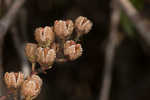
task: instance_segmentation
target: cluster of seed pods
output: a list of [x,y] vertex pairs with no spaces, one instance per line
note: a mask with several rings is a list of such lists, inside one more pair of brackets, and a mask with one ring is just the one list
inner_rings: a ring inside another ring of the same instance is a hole
[[86,34],[91,30],[92,26],[93,25],[91,21],[85,17],[81,16],[79,16],[74,22],[71,20],[57,20],[55,21],[53,26],[48,26],[36,28],[34,33],[35,39],[38,43],[27,43],[25,47],[25,53],[28,59],[32,64],[32,74],[25,79],[23,73],[19,72],[18,73],[12,72],[8,73],[8,72],[5,73],[4,78],[6,85],[9,89],[21,89],[21,95],[27,100],[31,100],[37,97],[40,92],[42,84],[42,79],[37,75],[35,75],[39,73],[36,70],[36,63],[40,64],[40,68],[44,74],[46,70],[51,69],[54,62],[63,62],[76,60],[78,58],[82,55],[82,47],[78,40],[79,40],[82,35]]
[[[83,35],[83,34],[87,34],[91,29],[92,25],[92,22],[88,19],[85,17],[79,16],[74,22],[71,20],[57,20],[55,21],[53,26],[50,26],[40,27],[36,29],[34,35],[37,42],[37,44],[35,43],[27,43],[25,48],[25,52],[28,59],[32,64],[32,72],[36,71],[35,70],[35,64],[38,63],[39,63],[43,72],[45,72],[45,70],[52,68],[53,63],[56,62],[70,61],[75,60],[82,55],[82,47],[80,43],[77,43],[79,39],[79,37]],[[74,36],[73,34],[74,32]]]
[[15,94],[18,92],[19,89],[21,92],[21,97],[25,99],[26,100],[31,100],[37,97],[40,92],[42,84],[42,80],[39,76],[34,74],[30,75],[27,79],[25,79],[24,74],[21,72],[6,72],[4,76],[4,80],[7,87],[9,91],[12,91],[10,92],[14,95],[14,99],[17,100],[18,96],[18,95]]

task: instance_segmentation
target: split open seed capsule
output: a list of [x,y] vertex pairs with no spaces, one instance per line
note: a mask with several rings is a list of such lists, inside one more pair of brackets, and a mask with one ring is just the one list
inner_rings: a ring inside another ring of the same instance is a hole
[[45,47],[51,46],[49,45],[54,41],[55,37],[54,35],[53,28],[48,26],[47,26],[43,28],[41,27],[36,29],[35,32],[35,39],[39,44],[40,46]]
[[47,48],[49,47],[45,48],[39,47],[37,50],[36,54],[37,56],[37,62],[42,66],[40,67],[44,67],[45,65],[45,67],[49,66],[50,69],[55,60],[56,56],[56,51],[53,49]]
[[24,98],[29,98],[29,100],[35,99],[37,97],[41,90],[42,83],[42,79],[37,75],[33,75],[29,77],[28,78],[28,79],[24,81],[24,82],[21,89],[21,93]]
[[14,72],[9,72],[11,73],[7,72],[6,72],[4,76],[5,83],[8,88],[16,88],[20,87],[23,82],[24,82],[24,74],[21,72],[16,73]]
[[64,45],[64,55],[67,56],[68,56],[69,60],[74,60],[81,56],[82,54],[82,49],[81,44],[76,44],[74,41],[70,40],[71,41],[66,41],[66,43]]
[[91,30],[92,26],[93,25],[91,21],[85,17],[81,16],[79,16],[75,21],[75,28],[77,32],[79,35],[86,34]]
[[74,24],[73,24],[72,20],[65,20],[67,21],[60,20],[56,20],[54,23],[54,31],[58,37],[62,39],[66,39],[68,37],[72,34],[74,28]]

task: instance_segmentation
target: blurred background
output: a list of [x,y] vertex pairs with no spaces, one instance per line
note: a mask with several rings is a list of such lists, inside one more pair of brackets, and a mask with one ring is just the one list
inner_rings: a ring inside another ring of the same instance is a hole
[[[103,81],[105,64],[105,55],[106,47],[108,42],[110,31],[112,11],[111,0],[23,0],[25,1],[18,10],[16,14],[8,28],[5,35],[1,36],[0,42],[4,44],[0,47],[2,51],[1,58],[1,72],[11,71],[30,70],[31,65],[27,60],[27,59],[24,55],[24,47],[25,43],[32,42],[36,42],[34,39],[34,32],[35,28],[40,27],[49,26],[53,25],[54,21],[58,19],[70,19],[74,20],[79,16],[85,16],[93,22],[93,26],[91,31],[86,35],[82,37],[80,42],[83,47],[83,55],[78,59],[74,61],[58,64],[60,63],[54,63],[53,68],[47,71],[47,74],[40,74],[40,76],[44,82],[41,93],[36,100],[99,100]],[[111,70],[111,75],[112,79],[111,87],[109,90],[109,100],[145,100],[150,99],[150,57],[149,46],[145,43],[143,38],[139,34],[135,27],[135,26],[123,11],[120,11],[120,21],[118,27],[118,44],[115,50],[115,54],[113,58],[113,67]],[[148,25],[150,24],[150,0],[130,0],[130,3],[135,7],[142,17],[143,21]],[[22,0],[0,0],[0,22],[1,22],[15,1],[19,2]],[[1,85],[0,89],[2,89]]]

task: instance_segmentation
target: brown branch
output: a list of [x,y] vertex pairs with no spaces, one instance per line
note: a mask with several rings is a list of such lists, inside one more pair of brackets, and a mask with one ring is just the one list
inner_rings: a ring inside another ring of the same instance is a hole
[[146,23],[144,23],[144,18],[142,18],[142,17],[139,13],[133,6],[130,2],[129,0],[118,0],[119,4],[124,12],[125,12],[131,21],[135,26],[136,28],[139,32],[139,33],[142,37],[147,43],[148,44],[150,45],[150,30]]
[[0,35],[1,33],[0,37],[3,37],[6,33],[6,32],[12,23],[18,12],[21,7],[24,3],[25,0],[15,0],[15,1],[12,5],[8,11],[4,17],[3,15],[3,17],[0,21]]
[[[5,91],[4,86],[2,79],[1,78],[3,77],[0,77],[0,88],[1,86],[0,91],[0,96],[4,95],[4,89]],[[2,76],[3,71],[2,62],[2,58],[1,60],[2,56],[2,52],[0,52],[0,73]],[[0,44],[1,46],[3,43],[3,39],[1,39]],[[2,47],[0,47],[0,51],[2,51]]]
[[105,63],[103,80],[102,84],[101,93],[99,99],[100,100],[109,100],[109,95],[111,86],[112,78],[113,61],[113,60],[115,53],[115,49],[118,43],[117,44],[118,40],[118,35],[117,37],[118,30],[118,26],[120,18],[120,9],[117,4],[119,4],[114,0],[112,0],[112,13],[111,17],[110,32],[108,43],[106,47],[105,58]]
[[20,8],[23,4],[25,0],[15,0],[15,1],[10,9],[7,13],[0,21],[0,71],[3,72],[2,65],[2,50],[4,37],[8,29],[12,23],[17,14],[17,12],[18,12]]

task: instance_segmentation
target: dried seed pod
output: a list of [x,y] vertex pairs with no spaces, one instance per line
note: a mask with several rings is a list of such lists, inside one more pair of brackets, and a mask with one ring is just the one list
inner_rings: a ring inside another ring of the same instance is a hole
[[56,34],[59,38],[64,39],[68,37],[72,34],[74,28],[74,24],[73,24],[72,20],[65,20],[67,21],[59,20],[60,21],[56,20],[54,23],[54,30]]
[[36,29],[35,32],[35,39],[39,44],[40,46],[45,47],[49,46],[54,40],[55,38],[54,34],[53,29],[52,27],[47,26],[43,28],[41,27]]
[[24,74],[22,72],[14,73],[16,72],[12,72],[8,73],[10,72],[6,72],[4,76],[4,79],[6,84],[8,88],[16,88],[20,87],[24,80]]
[[24,82],[22,86],[21,91],[22,96],[26,98],[35,99],[38,95],[40,92],[42,84],[43,83],[40,77],[36,75],[33,75],[26,80]]
[[93,25],[91,21],[85,17],[81,16],[79,16],[75,21],[75,26],[76,30],[79,35],[86,34],[91,30],[92,26]]
[[51,66],[53,63],[56,57],[56,51],[54,49],[46,48],[39,47],[37,50],[36,54],[37,56],[37,62],[43,67],[47,67],[48,65],[50,69],[51,67]]
[[82,54],[82,48],[80,44],[76,44],[75,42],[71,40],[72,41],[66,41],[66,43],[64,45],[64,55],[69,57],[69,60],[74,60],[81,56]]
[[35,81],[38,85],[40,89],[40,86],[42,86],[42,82],[41,78],[37,75],[33,74],[33,76],[32,74],[30,78],[29,76],[29,79]]
[[27,43],[25,47],[25,53],[27,57],[30,62],[35,63],[36,61],[36,52],[35,54],[37,47],[37,45],[33,43]]

